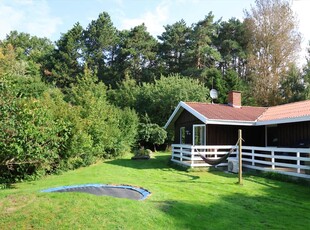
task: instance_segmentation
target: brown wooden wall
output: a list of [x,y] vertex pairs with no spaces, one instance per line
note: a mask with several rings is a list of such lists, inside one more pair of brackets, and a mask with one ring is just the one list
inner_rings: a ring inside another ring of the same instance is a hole
[[242,144],[249,146],[264,146],[265,142],[264,135],[264,127],[250,126],[243,126],[223,125],[208,125],[207,128],[207,144],[210,145],[235,145],[238,139],[238,130],[241,129],[242,131],[242,136],[245,142]]
[[190,113],[188,111],[184,110],[180,115],[178,119],[175,122],[175,134],[174,143],[178,144],[180,139],[180,128],[184,126],[188,134],[185,139],[186,144],[192,144],[192,138],[193,124],[203,124],[202,122]]
[[305,121],[307,122],[299,122],[286,124],[282,124],[278,125],[277,129],[278,133],[278,147],[294,147],[301,141],[307,140],[310,141],[310,121]]
[[[206,145],[231,145],[235,144],[238,138],[238,129],[242,129],[243,138],[245,141],[243,144],[247,146],[265,146],[265,126],[244,126],[222,125],[214,125],[210,124],[206,126]],[[310,141],[310,121],[305,122],[300,122],[285,124],[279,124],[276,129],[276,135],[278,136],[278,140],[277,147],[295,147],[297,143],[303,140],[307,140]],[[188,111],[184,110],[176,121],[175,124],[175,138],[174,143],[178,144],[180,139],[180,128],[185,127],[187,134],[185,140],[186,144],[192,144],[192,140],[193,124],[203,124],[202,122],[190,113]]]
[[[255,146],[265,146],[264,127],[251,127],[243,126],[221,125],[206,125],[206,139],[207,137],[206,144],[209,145],[231,145],[235,144],[238,138],[238,129],[242,129],[243,133],[243,138],[246,142],[245,141],[244,145]],[[203,124],[202,122],[190,113],[188,111],[184,110],[176,121],[175,124],[175,138],[174,143],[179,143],[180,137],[180,128],[184,126],[186,130],[189,134],[186,137],[186,144],[192,144],[192,140],[193,124]]]

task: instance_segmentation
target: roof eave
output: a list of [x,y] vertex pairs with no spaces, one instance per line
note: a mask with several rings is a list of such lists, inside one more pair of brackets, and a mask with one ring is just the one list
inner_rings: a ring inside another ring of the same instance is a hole
[[259,119],[256,123],[257,126],[268,125],[282,124],[289,123],[301,122],[306,121],[310,121],[310,115],[306,115],[308,116],[304,116],[291,118],[277,119],[273,120],[259,121]]
[[249,126],[255,126],[256,124],[256,122],[254,121],[250,121],[228,120],[211,119],[207,120],[206,124],[210,124],[223,125],[232,125]]
[[181,100],[177,106],[174,111],[169,118],[164,127],[164,129],[166,129],[170,127],[171,123],[174,119],[176,115],[181,108],[181,104],[183,103]]
[[170,128],[171,124],[178,118],[182,111],[181,109],[185,109],[186,110],[196,117],[198,119],[204,123],[208,123],[207,122],[208,119],[197,111],[185,103],[186,102],[181,101],[176,108],[168,120],[164,127],[166,129]]

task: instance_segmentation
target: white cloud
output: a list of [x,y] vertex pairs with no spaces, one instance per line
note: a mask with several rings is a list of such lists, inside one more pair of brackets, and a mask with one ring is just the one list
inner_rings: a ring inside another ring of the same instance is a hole
[[144,13],[140,16],[136,18],[122,18],[121,21],[121,29],[129,29],[141,24],[144,23],[147,28],[148,32],[152,35],[156,37],[156,36],[161,34],[164,30],[163,25],[165,25],[168,19],[169,11],[169,5],[165,3],[167,2],[165,0],[158,5],[157,6],[154,11],[148,11]]
[[43,0],[31,1],[33,0],[21,1],[22,0],[9,1],[3,0],[5,1],[0,1],[0,19],[1,23],[0,32],[0,39],[5,38],[6,34],[13,30],[17,30],[19,32],[24,32],[41,37],[46,37],[50,38],[57,30],[57,26],[63,23],[60,18],[51,16],[49,7],[47,1]]
[[21,20],[23,17],[23,16],[22,12],[19,12],[8,6],[4,6],[0,5],[0,19],[1,23],[0,32],[0,38],[4,38],[9,31],[13,30],[16,25],[17,27],[17,22]]

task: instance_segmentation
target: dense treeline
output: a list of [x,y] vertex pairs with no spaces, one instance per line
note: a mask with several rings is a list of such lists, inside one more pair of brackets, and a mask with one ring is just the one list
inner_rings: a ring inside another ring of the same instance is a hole
[[216,103],[225,103],[227,93],[231,90],[239,90],[243,92],[243,104],[266,106],[302,100],[310,98],[310,59],[306,59],[306,66],[299,68],[296,61],[300,42],[300,35],[296,29],[296,22],[288,2],[281,0],[256,0],[256,6],[247,11],[244,22],[234,18],[227,21],[215,21],[211,12],[202,20],[188,26],[183,19],[171,25],[164,26],[165,30],[157,39],[150,35],[145,25],[139,25],[129,30],[120,31],[115,28],[108,14],[103,12],[84,29],[78,22],[53,44],[50,40],[15,31],[10,32],[0,43],[0,182],[13,181],[79,167],[93,163],[98,158],[108,158],[118,156],[134,147],[159,145],[172,139],[162,127],[179,101],[209,101],[209,89],[214,88],[220,93]]

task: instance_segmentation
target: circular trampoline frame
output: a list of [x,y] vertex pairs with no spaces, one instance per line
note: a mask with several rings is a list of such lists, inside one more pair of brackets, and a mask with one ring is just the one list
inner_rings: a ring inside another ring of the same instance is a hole
[[[83,184],[79,185],[63,186],[59,187],[51,188],[40,191],[43,192],[82,192],[91,194],[99,196],[111,196],[119,198],[126,198],[136,200],[144,200],[149,196],[150,196],[151,192],[143,188],[131,186],[129,185],[119,185],[99,184]],[[125,196],[127,197],[106,194],[104,193],[101,194],[93,193],[86,190],[98,189],[111,189],[109,190],[118,189],[122,189],[123,191],[128,193],[133,192],[139,193],[141,198],[137,199],[138,198],[129,197]]]

